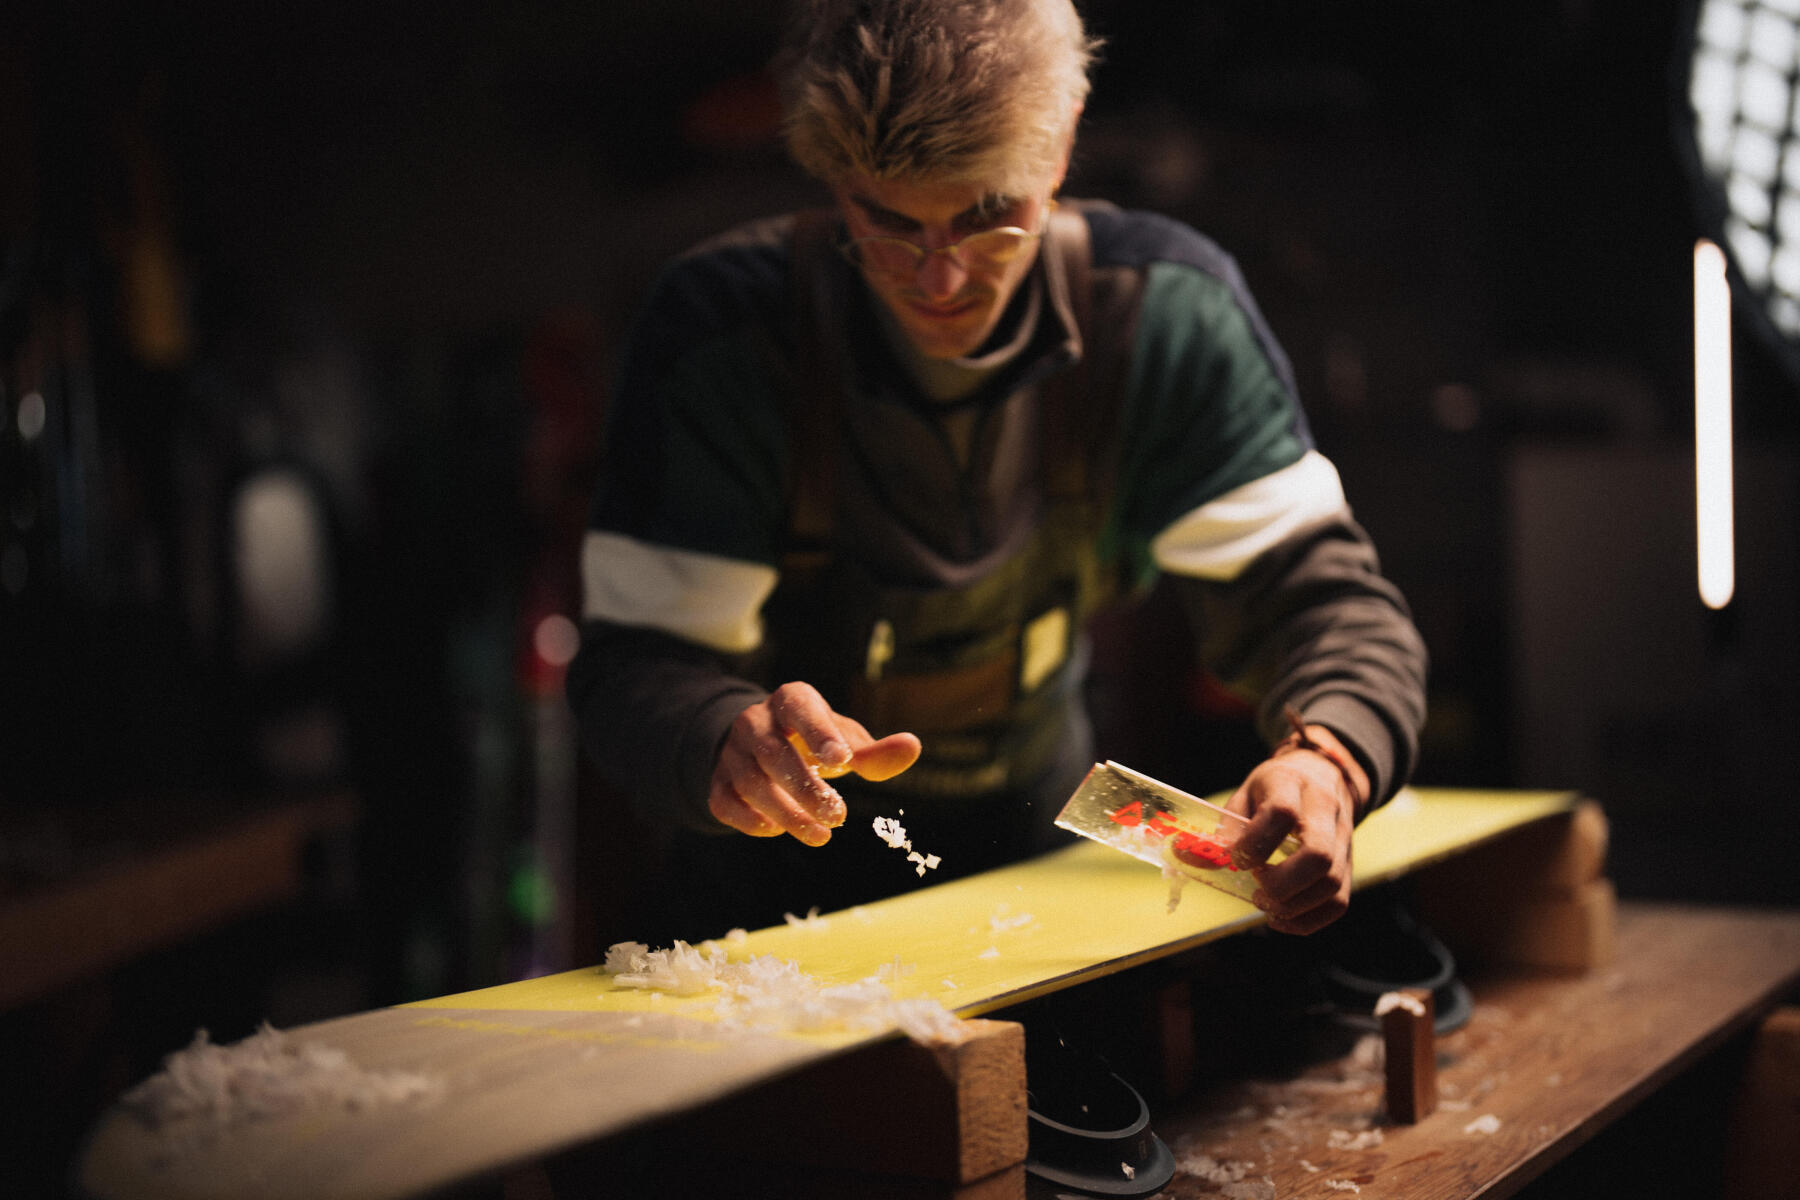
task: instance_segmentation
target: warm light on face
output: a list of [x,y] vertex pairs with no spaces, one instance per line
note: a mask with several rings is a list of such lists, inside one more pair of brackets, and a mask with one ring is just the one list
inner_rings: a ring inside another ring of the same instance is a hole
[[1710,608],[1721,609],[1730,601],[1735,588],[1732,427],[1732,385],[1730,299],[1724,254],[1716,244],[1701,238],[1694,248],[1695,448],[1698,582],[1701,599]]
[[[894,259],[858,257],[862,277],[918,352],[929,358],[952,358],[973,354],[994,330],[1008,302],[1036,261],[1037,237],[1050,205],[1048,182],[1042,196],[1005,200],[981,186],[852,177],[834,189],[851,243],[894,249]],[[984,233],[1004,229],[1027,231],[1027,237],[1003,236],[1004,253],[994,255]],[[870,243],[871,238],[893,240]]]

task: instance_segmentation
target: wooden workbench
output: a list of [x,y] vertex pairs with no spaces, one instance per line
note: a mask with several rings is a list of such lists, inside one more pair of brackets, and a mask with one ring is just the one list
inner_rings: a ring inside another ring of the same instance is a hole
[[[1245,1178],[1271,1180],[1279,1197],[1382,1196],[1424,1200],[1511,1196],[1743,1033],[1800,986],[1800,913],[1625,903],[1619,910],[1616,957],[1612,965],[1577,976],[1536,973],[1473,980],[1476,1007],[1467,1027],[1438,1041],[1440,1108],[1416,1126],[1385,1123],[1377,1041],[1365,1041],[1346,1055],[1314,1064],[1291,1078],[1226,1081],[1159,1119],[1158,1129],[1186,1162],[1247,1163]],[[1706,1148],[1699,1132],[1717,1113],[1693,1112],[1688,1147],[1637,1146],[1638,1155],[1690,1156]],[[1166,1194],[1173,1200],[1212,1194],[1217,1186],[1180,1172]]]
[[[1019,1026],[1003,1018],[951,1066],[909,1063],[906,1041],[762,1039],[780,1061],[753,1062],[748,1042],[717,1054],[706,1039],[649,1037],[650,1028],[704,1017],[680,1000],[620,992],[589,969],[342,1019],[308,1031],[371,1069],[433,1067],[457,1083],[439,1105],[241,1130],[219,1156],[193,1158],[176,1170],[133,1168],[142,1132],[116,1113],[98,1129],[82,1179],[95,1196],[230,1196],[229,1170],[257,1164],[264,1195],[278,1182],[296,1195],[412,1195],[456,1186],[517,1200],[584,1195],[942,1197],[946,1200],[1023,1200],[1030,1190],[1024,1165],[1023,1069],[1000,1035]],[[1435,872],[1463,904],[1466,929],[1534,973],[1496,966],[1467,976],[1478,1002],[1468,1027],[1441,1040],[1441,1106],[1417,1126],[1385,1125],[1379,1070],[1345,1046],[1300,1060],[1278,1079],[1249,1078],[1267,1042],[1229,1022],[1200,1023],[1200,1089],[1156,1106],[1156,1127],[1187,1168],[1164,1189],[1165,1200],[1219,1194],[1219,1174],[1274,1187],[1273,1195],[1509,1196],[1757,1021],[1800,986],[1800,914],[1626,904],[1615,923],[1610,886],[1595,878],[1605,837],[1598,811],[1564,796],[1439,794],[1377,814],[1359,834],[1358,884],[1430,888]],[[1194,894],[1172,915],[1157,873],[1094,845],[1080,845],[1036,861],[871,905],[818,930],[803,922],[749,934],[747,948],[793,958],[827,982],[860,978],[895,954],[923,964],[903,985],[951,998],[965,1015],[1008,1016],[1009,1006],[1102,985],[1144,995],[1132,973],[1183,971],[1197,1016],[1229,989],[1183,953],[1299,942],[1256,931],[1253,911],[1211,912],[1223,893]],[[1209,1030],[1252,1054],[1250,1070],[1215,1071],[1204,1037]],[[920,1137],[990,1154],[926,1172]],[[1549,927],[1566,918],[1568,937],[1520,938],[1514,926]],[[1468,915],[1506,913],[1502,938]],[[1028,899],[1032,924],[1014,930],[1010,915]],[[903,1076],[924,1090],[909,1098]]]
[[[999,1031],[942,1062],[920,1063],[920,1105],[899,1105],[894,1080],[906,1063],[872,1064],[865,1054],[886,1055],[892,1029],[852,1026],[814,1031],[721,1031],[715,995],[675,996],[622,987],[591,967],[322,1022],[298,1031],[300,1038],[342,1051],[363,1070],[427,1073],[444,1087],[433,1104],[298,1113],[239,1125],[172,1155],[167,1138],[122,1105],[98,1121],[78,1167],[81,1189],[103,1200],[234,1200],[238,1196],[388,1200],[427,1194],[667,1121],[683,1124],[683,1162],[736,1127],[749,1129],[747,1152],[775,1147],[830,1151],[866,1170],[924,1171],[929,1157],[893,1143],[895,1119],[959,1146],[931,1176],[970,1185],[1024,1160],[1026,1125],[1022,1046],[1007,1052]],[[965,1017],[980,1016],[1128,971],[1260,926],[1262,913],[1222,891],[1195,885],[1171,913],[1168,884],[1155,868],[1090,841],[1021,863],[920,889],[848,911],[750,932],[727,953],[791,961],[823,985],[851,984],[897,966],[888,986],[901,999],[929,998]],[[1568,828],[1585,806],[1568,792],[1480,792],[1411,789],[1362,824],[1356,844],[1359,886],[1401,877],[1544,827]],[[758,1090],[815,1067],[826,1073],[817,1107],[862,1118],[861,1127],[822,1137],[817,1120],[791,1137],[782,1116],[792,1108]],[[708,1133],[696,1132],[703,1106],[736,1102],[749,1107]],[[1006,1137],[985,1136],[1004,1123]]]
[[[1264,1078],[1248,1071],[1212,1080],[1184,1100],[1157,1105],[1155,1128],[1175,1151],[1180,1169],[1158,1198],[1188,1200],[1231,1194],[1224,1182],[1234,1179],[1248,1196],[1265,1180],[1278,1198],[1386,1197],[1407,1200],[1501,1200],[1537,1182],[1530,1196],[1722,1196],[1718,1188],[1687,1189],[1694,1178],[1717,1180],[1725,1121],[1751,1031],[1777,1004],[1800,993],[1800,913],[1626,902],[1619,907],[1616,960],[1589,973],[1520,972],[1473,978],[1474,1014],[1466,1027],[1438,1040],[1440,1105],[1416,1126],[1391,1125],[1385,1117],[1378,1037],[1344,1037],[1342,1053],[1323,1054]],[[658,1198],[779,1196],[797,1200],[855,1195],[861,1200],[1051,1200],[1060,1191],[1028,1176],[1023,1165],[962,1187],[816,1166],[798,1168],[712,1152],[702,1114],[513,1177],[466,1200],[563,1200],[602,1182]],[[1701,1111],[1676,1109],[1677,1136],[1660,1124],[1661,1144],[1628,1143],[1636,1169],[1621,1173],[1616,1162],[1584,1163],[1596,1138],[1615,1157],[1608,1138],[1677,1091],[1677,1105],[1717,1105]],[[1681,1167],[1647,1189],[1640,1185],[1671,1160]],[[1710,1068],[1712,1090],[1696,1094],[1689,1080]],[[1560,1174],[1578,1178],[1573,1188],[1555,1187]]]

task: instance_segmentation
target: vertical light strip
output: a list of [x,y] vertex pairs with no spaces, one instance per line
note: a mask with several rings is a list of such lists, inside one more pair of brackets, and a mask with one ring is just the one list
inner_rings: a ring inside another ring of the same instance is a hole
[[1721,609],[1731,600],[1735,588],[1731,374],[1730,296],[1724,254],[1715,243],[1701,238],[1694,247],[1695,446],[1698,582],[1700,597],[1709,608]]

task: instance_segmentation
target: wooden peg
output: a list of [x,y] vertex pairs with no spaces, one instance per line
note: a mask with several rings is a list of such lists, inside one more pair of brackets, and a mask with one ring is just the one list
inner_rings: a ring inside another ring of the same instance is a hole
[[1396,1123],[1414,1124],[1431,1114],[1437,1106],[1437,1094],[1434,1023],[1435,1007],[1432,992],[1422,989],[1405,989],[1383,994],[1374,1010],[1380,1021],[1384,1046],[1386,1106],[1389,1118]]

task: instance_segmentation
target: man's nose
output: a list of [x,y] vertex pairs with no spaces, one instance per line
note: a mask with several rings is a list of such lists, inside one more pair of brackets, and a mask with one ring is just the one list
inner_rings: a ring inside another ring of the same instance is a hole
[[959,252],[953,249],[946,249],[929,254],[920,266],[916,278],[916,285],[930,299],[946,299],[953,296],[962,288],[968,277],[967,267],[961,262]]

